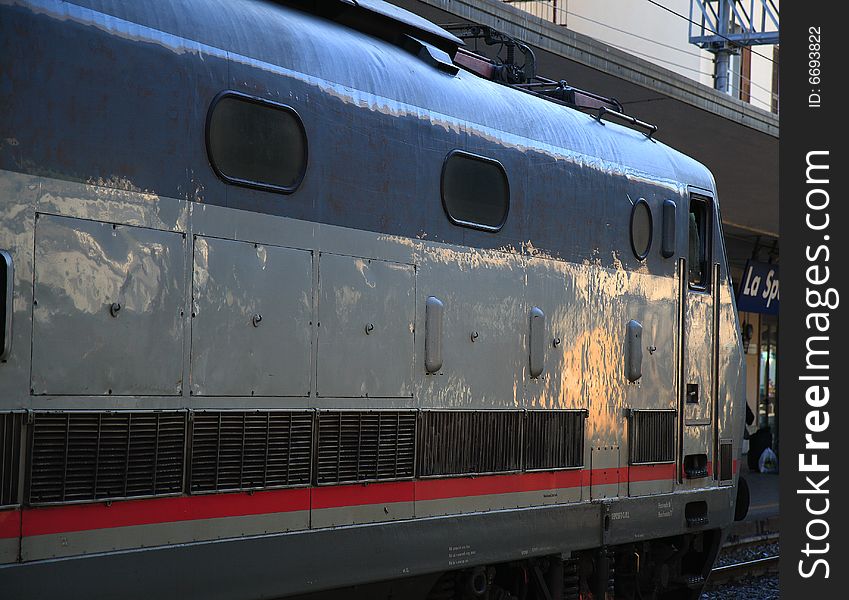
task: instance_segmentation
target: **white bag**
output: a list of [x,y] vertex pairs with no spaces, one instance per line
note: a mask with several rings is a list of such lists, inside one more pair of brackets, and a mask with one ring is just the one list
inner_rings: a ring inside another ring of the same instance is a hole
[[778,460],[776,455],[771,448],[767,447],[761,454],[758,465],[760,473],[778,473]]

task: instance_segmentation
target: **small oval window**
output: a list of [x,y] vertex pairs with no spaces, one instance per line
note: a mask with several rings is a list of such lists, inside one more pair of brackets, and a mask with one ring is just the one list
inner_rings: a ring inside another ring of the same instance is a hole
[[509,208],[509,185],[506,173],[501,163],[495,160],[459,151],[454,151],[448,155],[443,167],[441,189],[444,208],[450,220],[455,224],[490,231],[499,231],[506,220]]
[[207,124],[207,148],[210,161],[217,174],[228,183],[290,193],[298,187],[304,175],[307,161],[307,139],[301,120],[295,111],[287,106],[233,92],[226,92],[217,97],[210,109]]
[[649,252],[652,241],[653,222],[650,208],[645,199],[641,198],[633,205],[631,216],[631,243],[634,254],[641,260],[645,259]]

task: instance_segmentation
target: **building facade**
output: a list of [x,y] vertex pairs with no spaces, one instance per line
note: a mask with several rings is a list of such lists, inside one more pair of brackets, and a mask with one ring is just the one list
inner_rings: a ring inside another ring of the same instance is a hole
[[[716,54],[690,43],[690,34],[696,34],[702,21],[700,6],[705,6],[707,11],[715,10],[716,0],[660,0],[656,2],[645,0],[612,1],[580,0],[501,0],[532,15],[590,37],[710,87],[714,87]],[[763,45],[751,47],[735,47],[728,65],[729,94],[764,110],[778,112],[778,45]],[[769,12],[777,13],[779,2],[766,0],[767,13],[762,2],[748,2],[738,2],[740,19],[750,19],[755,25],[762,24],[766,30],[775,28]],[[739,29],[740,25],[731,24],[730,29]]]

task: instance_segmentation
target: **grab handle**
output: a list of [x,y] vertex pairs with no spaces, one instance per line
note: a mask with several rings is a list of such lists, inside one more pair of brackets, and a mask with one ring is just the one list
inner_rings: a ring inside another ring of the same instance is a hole
[[634,126],[642,128],[646,130],[643,134],[653,141],[654,141],[652,137],[658,130],[657,126],[640,120],[632,116],[602,106],[598,110],[597,114],[595,118],[599,123],[603,124],[602,119],[606,117],[611,117],[616,118]]
[[11,352],[12,332],[13,296],[14,272],[13,260],[9,252],[0,249],[0,328],[2,328],[2,338],[0,338],[0,360],[5,361]]

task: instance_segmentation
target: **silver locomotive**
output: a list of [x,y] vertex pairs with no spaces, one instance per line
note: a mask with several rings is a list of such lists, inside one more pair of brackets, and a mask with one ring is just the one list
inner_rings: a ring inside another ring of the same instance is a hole
[[465,50],[454,33],[381,1],[282,2],[195,0],[119,3],[102,0],[0,1],[0,257],[2,352],[0,367],[0,592],[5,597],[272,598],[348,587],[347,597],[450,598],[696,598],[736,510],[744,389],[741,346],[713,179],[706,167],[656,141],[652,133],[612,123],[620,113],[603,102],[588,112],[541,93],[497,81],[499,66]]

